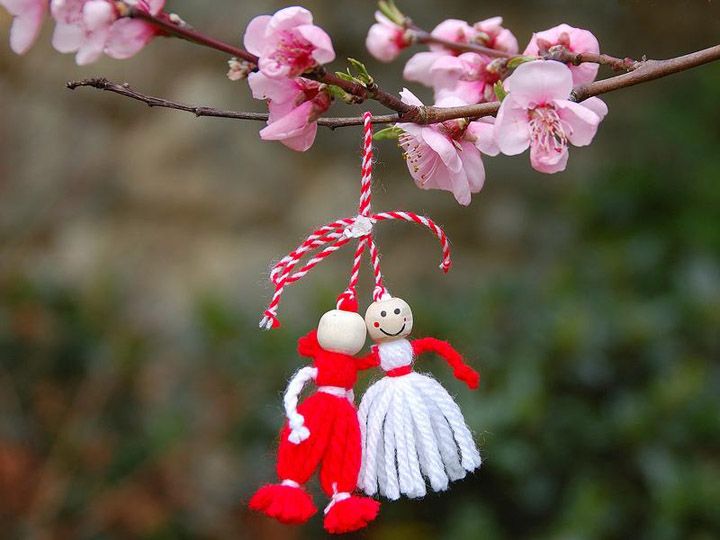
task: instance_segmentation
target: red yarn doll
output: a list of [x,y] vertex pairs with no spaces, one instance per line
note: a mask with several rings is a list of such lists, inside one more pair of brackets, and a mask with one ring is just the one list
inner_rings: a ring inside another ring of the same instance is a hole
[[[353,357],[365,346],[366,328],[363,318],[354,311],[332,310],[321,317],[317,331],[313,331],[298,340],[298,354],[313,359],[313,364],[300,369],[290,382],[284,396],[284,405],[288,420],[280,433],[277,467],[277,474],[282,483],[262,486],[250,500],[250,508],[265,514],[287,524],[298,524],[307,521],[317,510],[310,495],[303,487],[319,467],[320,486],[331,501],[325,509],[324,526],[329,533],[345,533],[363,528],[378,515],[380,503],[372,498],[355,495],[361,462],[361,434],[352,391],[359,370],[377,366],[377,361],[369,358],[364,360]],[[312,380],[317,384],[317,390],[298,406],[298,398],[305,384]]]

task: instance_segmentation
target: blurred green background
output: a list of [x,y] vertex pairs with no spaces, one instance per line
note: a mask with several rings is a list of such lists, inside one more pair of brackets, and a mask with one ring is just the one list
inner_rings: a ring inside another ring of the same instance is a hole
[[[83,69],[49,48],[49,28],[25,59],[12,55],[7,45],[8,16],[0,14],[0,524],[3,538],[261,538],[322,538],[321,518],[302,528],[285,528],[246,511],[246,502],[257,485],[274,479],[274,442],[282,417],[280,393],[291,373],[303,363],[294,352],[294,340],[311,328],[345,285],[351,253],[338,254],[290,291],[282,307],[283,329],[261,334],[255,323],[271,293],[265,279],[269,262],[290,250],[313,226],[355,211],[359,174],[360,130],[321,131],[312,150],[302,155],[259,140],[257,124],[150,109],[117,96],[86,89],[66,91],[65,80],[101,75],[168,98],[241,110],[262,110],[243,84],[227,81],[224,55],[179,41],[159,39],[129,62],[105,60]],[[459,207],[448,193],[416,189],[393,142],[383,141],[377,150],[375,205],[380,209],[403,208],[432,215],[453,238],[455,267],[448,277],[436,270],[439,254],[432,236],[413,226],[387,224],[378,230],[390,290],[410,301],[416,311],[416,334],[448,338],[483,372],[481,391],[468,393],[438,360],[421,360],[457,397],[483,448],[484,468],[444,494],[384,504],[378,521],[357,537],[372,539],[713,539],[720,535],[720,65],[712,65],[605,96],[611,110],[592,147],[573,150],[567,172],[548,177],[531,171],[527,157],[487,159],[488,181],[469,208]],[[523,47],[532,32],[563,22],[592,29],[608,54],[662,58],[717,44],[720,5],[703,1],[417,1],[401,3],[419,24],[429,28],[447,16],[474,21],[501,14]],[[362,43],[375,7],[370,1],[305,1],[334,39],[339,58],[360,57],[387,89],[401,89],[401,63],[384,67],[369,59]],[[279,1],[169,0],[167,6],[207,33],[238,43],[249,18],[285,6]]]

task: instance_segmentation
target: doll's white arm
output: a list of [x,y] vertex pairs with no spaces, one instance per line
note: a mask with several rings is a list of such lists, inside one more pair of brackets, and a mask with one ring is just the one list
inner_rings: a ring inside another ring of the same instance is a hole
[[306,383],[317,378],[318,369],[314,367],[306,366],[298,371],[290,381],[284,394],[283,401],[286,414],[288,421],[290,432],[288,439],[291,443],[298,444],[310,437],[310,432],[308,428],[304,426],[304,417],[297,412],[297,408],[299,397]]

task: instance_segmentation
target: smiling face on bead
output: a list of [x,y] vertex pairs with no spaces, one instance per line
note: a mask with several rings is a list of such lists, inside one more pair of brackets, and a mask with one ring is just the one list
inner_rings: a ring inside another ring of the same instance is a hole
[[365,320],[369,334],[372,340],[378,342],[389,341],[406,337],[411,333],[413,325],[413,316],[410,306],[403,300],[399,298],[391,298],[372,303],[366,311]]

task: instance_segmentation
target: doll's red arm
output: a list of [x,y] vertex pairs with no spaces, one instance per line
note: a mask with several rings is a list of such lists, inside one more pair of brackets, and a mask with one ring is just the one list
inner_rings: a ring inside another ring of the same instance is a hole
[[377,346],[371,346],[371,352],[364,356],[356,359],[356,365],[358,370],[364,370],[380,366],[380,361],[379,356],[377,350]]
[[432,338],[421,338],[411,342],[416,357],[425,352],[433,352],[442,357],[453,369],[453,373],[456,378],[464,382],[471,389],[477,389],[479,385],[480,376],[478,372],[466,364],[461,354],[457,351],[447,342]]
[[321,347],[317,339],[317,330],[313,330],[304,336],[298,339],[297,351],[300,356],[314,358],[317,354]]

